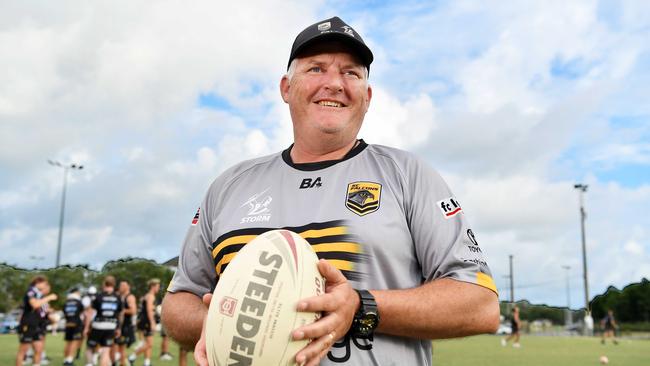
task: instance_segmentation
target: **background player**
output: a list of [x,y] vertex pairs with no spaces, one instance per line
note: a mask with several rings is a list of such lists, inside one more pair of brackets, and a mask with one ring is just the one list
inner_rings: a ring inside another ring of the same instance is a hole
[[502,346],[506,346],[509,341],[514,339],[513,347],[518,348],[520,347],[520,326],[521,324],[518,306],[514,306],[512,310],[511,321],[511,328],[512,330],[510,336],[501,340]]
[[39,275],[33,278],[27,291],[23,298],[23,312],[20,319],[19,326],[19,346],[15,362],[16,366],[22,366],[25,355],[30,347],[34,348],[33,363],[34,366],[40,366],[43,347],[43,335],[41,331],[41,309],[50,302],[57,299],[56,294],[47,294],[49,286],[48,280],[45,276]]
[[65,343],[64,348],[64,360],[63,365],[68,366],[73,365],[74,358],[79,347],[83,336],[83,331],[85,327],[84,307],[81,300],[81,294],[79,288],[74,288],[69,291],[66,302],[64,303],[63,310],[66,322],[64,339]]
[[130,292],[130,283],[126,280],[121,280],[119,287],[119,294],[123,308],[124,319],[119,337],[117,337],[115,341],[117,349],[115,353],[115,357],[114,361],[122,365],[127,365],[127,350],[135,341],[134,316],[137,311],[137,305],[135,295]]
[[155,310],[156,296],[160,289],[160,280],[155,278],[148,281],[149,291],[142,297],[140,308],[138,315],[137,327],[143,334],[145,341],[142,347],[138,348],[135,352],[130,355],[128,359],[131,365],[133,365],[138,355],[144,354],[144,366],[148,366],[151,365],[151,358],[153,347],[153,335],[156,327],[155,316]]
[[618,326],[613,314],[613,310],[608,309],[607,314],[601,321],[601,326],[603,329],[603,333],[601,341],[602,344],[605,344],[607,338],[611,338],[613,343],[616,345],[618,342],[615,337],[615,331]]
[[112,276],[106,276],[103,282],[103,288],[101,293],[96,296],[92,304],[92,310],[91,312],[94,317],[90,326],[91,329],[86,328],[85,333],[89,332],[86,353],[87,365],[92,365],[93,351],[99,346],[99,366],[111,366],[110,353],[110,348],[113,344],[116,336],[119,336],[120,326],[123,321],[122,304],[119,297],[115,291],[115,278]]
[[165,361],[170,361],[174,358],[169,351],[169,338],[166,333],[164,326],[161,322],[161,315],[162,307],[157,300],[156,304],[155,321],[160,327],[161,344],[160,347],[160,360]]

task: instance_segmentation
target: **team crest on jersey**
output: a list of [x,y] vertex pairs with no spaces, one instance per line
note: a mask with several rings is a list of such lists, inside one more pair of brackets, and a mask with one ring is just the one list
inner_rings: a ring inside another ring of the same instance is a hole
[[346,196],[346,207],[357,215],[363,216],[369,214],[378,210],[380,205],[381,192],[382,184],[371,182],[356,182],[348,184]]

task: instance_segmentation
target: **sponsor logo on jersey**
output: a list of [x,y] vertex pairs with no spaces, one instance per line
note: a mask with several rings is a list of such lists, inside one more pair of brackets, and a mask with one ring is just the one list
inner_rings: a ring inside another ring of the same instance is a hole
[[273,199],[270,195],[266,195],[266,192],[271,188],[269,187],[263,191],[255,194],[243,203],[240,207],[244,207],[248,206],[248,210],[246,216],[242,218],[240,223],[265,222],[269,222],[271,217],[271,212],[270,205]]
[[357,215],[362,216],[369,214],[378,210],[380,205],[381,192],[382,184],[371,182],[365,182],[356,182],[348,184],[346,196],[346,207]]
[[199,221],[200,211],[200,206],[197,211],[192,220],[191,225],[193,226],[197,225],[198,221]]
[[478,245],[478,243],[472,230],[471,229],[467,229],[466,233],[469,240],[473,245],[469,245],[467,246],[469,251],[473,253],[482,253],[482,251]]
[[315,188],[313,187],[319,188],[322,186],[322,182],[321,177],[317,177],[316,179],[308,178],[303,179],[299,187],[300,189],[304,189]]
[[438,201],[437,205],[443,214],[446,219],[456,216],[457,214],[462,213],[462,209],[457,199],[453,197],[449,197],[449,198]]

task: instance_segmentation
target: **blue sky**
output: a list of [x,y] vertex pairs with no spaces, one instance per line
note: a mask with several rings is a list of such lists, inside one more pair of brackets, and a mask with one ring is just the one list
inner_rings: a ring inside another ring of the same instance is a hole
[[[62,262],[101,266],[105,261],[131,255],[163,261],[177,255],[184,233],[208,185],[221,171],[243,159],[280,151],[292,142],[291,120],[277,90],[294,36],[306,25],[337,14],[361,33],[376,57],[369,74],[374,96],[360,136],[369,141],[413,151],[441,172],[461,201],[490,264],[498,286],[505,289],[509,254],[515,255],[516,297],[557,305],[566,304],[563,264],[570,266],[572,306],[579,306],[582,295],[578,199],[573,183],[590,184],[586,199],[591,294],[602,292],[610,285],[621,286],[650,276],[650,106],[648,102],[650,79],[650,5],[643,1],[518,2],[445,1],[367,2],[322,1],[218,3],[209,1],[152,3],[141,1],[117,2],[6,2],[0,20],[0,124],[0,260],[25,267],[47,267],[54,264],[62,172],[46,164],[47,158],[84,164],[87,168],[70,176]],[[215,13],[231,15],[216,22]]]

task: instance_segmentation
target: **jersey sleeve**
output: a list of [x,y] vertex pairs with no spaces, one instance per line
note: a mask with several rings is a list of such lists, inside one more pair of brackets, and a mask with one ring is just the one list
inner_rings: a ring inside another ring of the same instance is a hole
[[211,292],[216,284],[216,273],[213,262],[212,255],[210,213],[210,206],[208,203],[210,199],[210,194],[208,193],[202,203],[194,217],[185,237],[179,257],[179,261],[177,270],[166,291],[173,293],[178,292],[189,292],[201,297],[205,294]]
[[429,281],[441,278],[451,278],[457,280],[476,284],[497,292],[487,261],[465,216],[459,201],[453,194],[440,175],[423,162],[414,159],[407,167],[407,214],[417,256],[421,266],[424,280]]

